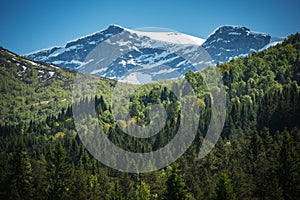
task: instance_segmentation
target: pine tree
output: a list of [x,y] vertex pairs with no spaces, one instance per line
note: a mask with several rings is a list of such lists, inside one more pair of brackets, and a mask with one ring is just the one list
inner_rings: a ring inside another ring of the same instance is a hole
[[279,179],[279,183],[282,189],[284,199],[296,199],[300,196],[299,189],[300,189],[299,184],[299,177],[300,173],[299,164],[299,157],[297,152],[290,134],[286,131],[284,131],[282,141],[280,148],[279,157],[279,167],[278,171]]
[[32,199],[34,191],[33,186],[32,169],[29,156],[25,150],[25,145],[23,140],[21,139],[19,146],[16,153],[15,154],[12,161],[12,168],[11,187],[11,191],[10,198],[15,200],[22,199],[26,200],[28,199]]
[[54,151],[51,152],[51,159],[49,167],[50,172],[50,176],[49,178],[50,184],[49,199],[54,199],[52,200],[60,199],[64,199],[67,197],[71,187],[70,182],[70,178],[72,174],[72,171],[71,166],[67,161],[66,153],[61,143],[59,141],[55,147]]
[[83,165],[80,159],[79,165],[79,169],[74,172],[74,180],[72,180],[73,184],[72,199],[76,200],[77,199],[79,200],[84,199],[88,199],[88,176],[87,176],[88,174],[84,169]]
[[9,194],[10,188],[10,183],[9,185],[11,178],[11,169],[12,171],[11,164],[12,155],[10,154],[3,154],[5,155],[0,154],[0,199],[9,199],[10,193]]
[[[99,193],[99,195],[97,197],[97,199],[107,199],[106,197],[110,190],[110,182],[111,182],[108,176],[107,177],[107,173],[106,169],[101,168],[97,173],[96,171],[97,176],[92,176],[90,177],[90,181],[93,185],[92,190],[94,193]],[[92,181],[93,180],[95,181]]]
[[150,200],[150,186],[144,182],[142,180],[141,182],[138,186],[137,184],[136,194],[135,192],[136,200]]
[[215,193],[216,191],[216,195],[215,200],[232,200],[236,199],[236,196],[233,190],[233,189],[230,178],[229,177],[226,172],[223,172],[220,177],[217,183]]
[[111,186],[111,187],[108,192],[106,196],[106,200],[124,200],[124,198],[122,194],[123,193],[119,183],[119,181],[116,181],[112,183]]
[[45,158],[43,154],[42,156],[41,154],[40,159],[33,163],[33,177],[34,181],[33,185],[35,189],[34,199],[44,200],[48,199],[47,194],[49,187],[49,185],[47,177],[48,173],[47,168],[47,163]]
[[127,200],[132,199],[132,198],[134,195],[133,187],[129,176],[128,173],[122,173],[120,177],[120,183],[123,194],[121,195]]
[[[282,199],[282,192],[278,182],[277,170],[278,168],[277,154],[276,149],[278,149],[277,144],[270,135],[269,130],[266,128],[262,128],[264,129],[260,131],[261,140],[262,138],[264,148],[262,148],[263,150],[260,155],[258,160],[256,162],[256,168],[254,172],[254,177],[256,177],[256,189],[255,194],[258,195],[260,194],[259,198],[262,199]],[[257,190],[259,191],[261,192],[257,192]]]
[[191,195],[188,191],[183,177],[181,174],[181,170],[178,169],[178,164],[176,163],[175,162],[172,166],[172,170],[170,175],[167,181],[167,190],[165,194],[165,199],[168,200],[182,200],[191,199]]

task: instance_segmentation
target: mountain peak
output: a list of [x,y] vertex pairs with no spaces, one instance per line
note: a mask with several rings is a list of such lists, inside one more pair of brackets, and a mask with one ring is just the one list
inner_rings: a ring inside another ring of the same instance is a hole
[[223,30],[238,30],[239,29],[243,30],[250,31],[250,29],[244,26],[234,25],[223,25],[225,26],[221,26],[216,29]]
[[222,62],[230,60],[232,58],[247,54],[253,52],[258,51],[263,48],[270,43],[271,37],[270,35],[251,31],[250,29],[243,26],[235,26],[228,25],[224,26],[219,26],[208,38],[202,46],[208,51],[212,58],[216,62]]
[[125,29],[125,28],[119,25],[115,24],[110,24],[107,29],[104,30],[111,31],[117,31],[115,30],[120,31],[126,30]]
[[213,31],[209,36],[210,38],[212,35],[219,34],[225,34],[236,33],[234,32],[239,33],[243,32],[245,33],[249,33],[251,32],[249,28],[243,26],[231,25],[222,25],[224,26],[220,26]]

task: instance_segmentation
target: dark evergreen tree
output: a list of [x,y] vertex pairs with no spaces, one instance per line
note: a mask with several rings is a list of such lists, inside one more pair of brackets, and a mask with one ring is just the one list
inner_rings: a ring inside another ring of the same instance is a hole
[[72,180],[73,184],[72,192],[72,199],[76,200],[87,199],[88,199],[89,195],[88,194],[89,185],[88,178],[88,172],[84,170],[83,163],[82,165],[81,160],[79,164],[79,169],[74,171],[74,180]]
[[284,131],[280,147],[279,158],[279,167],[278,171],[279,179],[279,183],[282,189],[282,193],[285,200],[296,199],[300,196],[300,188],[299,179],[300,171],[299,164],[300,166],[299,160],[299,156],[294,145],[292,138],[289,132],[288,131]]
[[128,200],[133,199],[134,194],[133,185],[131,180],[128,174],[126,173],[122,173],[122,175],[120,177],[120,184],[123,194],[122,192],[122,197],[123,195],[124,199]]
[[165,195],[165,199],[168,200],[182,200],[191,199],[191,196],[188,191],[186,186],[185,181],[181,173],[181,171],[178,167],[180,166],[176,163],[175,162],[172,166],[172,170],[170,176],[169,175],[166,185],[167,183],[167,187]]
[[34,190],[33,186],[32,167],[30,161],[30,159],[25,149],[25,145],[23,139],[21,139],[17,151],[14,155],[12,161],[12,176],[10,182],[11,180],[10,186],[11,184],[10,193],[10,199],[18,200],[19,199],[33,199]]
[[141,180],[140,184],[137,185],[135,195],[135,199],[138,200],[150,200],[151,196],[150,191],[150,186],[144,182],[142,181]]
[[71,182],[72,169],[70,164],[69,164],[67,159],[65,150],[62,145],[61,142],[58,142],[55,147],[55,149],[51,151],[51,159],[49,163],[49,179],[50,183],[49,194],[48,193],[49,198],[54,200],[59,199],[64,199],[68,198],[70,190],[71,190],[72,186],[70,180]]
[[235,194],[232,186],[231,181],[229,177],[226,172],[223,172],[220,177],[217,183],[215,191],[216,193],[216,195],[215,199],[218,200],[232,200],[236,199],[236,194]]
[[41,154],[40,159],[33,163],[33,177],[34,181],[33,184],[35,191],[34,195],[34,199],[44,200],[48,199],[48,196],[47,196],[49,188],[48,176],[47,163],[47,162],[44,156],[42,155]]
[[118,180],[113,182],[112,182],[111,186],[106,196],[106,200],[125,200],[125,199],[122,194],[123,192],[120,185]]

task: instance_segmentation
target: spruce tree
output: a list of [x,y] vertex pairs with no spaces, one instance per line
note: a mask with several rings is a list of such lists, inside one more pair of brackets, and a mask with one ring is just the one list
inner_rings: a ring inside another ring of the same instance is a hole
[[180,170],[178,168],[178,164],[176,163],[175,162],[172,166],[172,170],[170,175],[167,181],[167,190],[165,194],[165,199],[168,200],[182,200],[191,199],[191,195],[189,193],[187,189],[186,184]]
[[144,182],[142,180],[141,182],[138,186],[137,184],[136,194],[135,192],[136,198],[136,200],[150,200],[150,186]]
[[58,142],[54,149],[51,153],[51,158],[49,166],[50,173],[50,177],[49,178],[50,184],[49,199],[54,199],[52,200],[61,199],[66,199],[68,196],[68,191],[69,193],[71,187],[70,182],[70,178],[72,174],[72,172],[71,165],[68,163],[65,150],[60,142]]
[[44,156],[45,155],[41,155],[39,160],[35,161],[33,164],[33,176],[34,182],[33,184],[35,191],[34,197],[35,199],[44,200],[48,199],[47,195],[49,187],[48,176],[47,178],[48,173],[47,168],[47,162]]
[[134,192],[130,177],[129,177],[128,173],[123,173],[119,176],[121,189],[122,191],[122,196],[127,200],[132,199],[133,195],[134,197]]
[[216,195],[215,200],[232,200],[236,199],[236,196],[233,190],[233,189],[230,178],[229,177],[226,172],[223,172],[220,177],[217,183],[215,193],[216,191]]
[[73,183],[72,199],[76,200],[87,199],[88,199],[88,185],[89,187],[88,178],[88,174],[84,169],[83,165],[80,159],[79,164],[79,169],[77,169],[74,173],[74,178],[72,181]]
[[291,136],[288,131],[284,131],[280,148],[279,157],[279,167],[278,171],[279,179],[279,183],[281,187],[284,199],[297,199],[297,195],[299,197],[300,193],[299,180],[300,171],[299,166],[299,157],[295,147]]
[[125,199],[122,194],[123,192],[120,186],[120,184],[118,180],[112,183],[110,188],[106,196],[106,200],[123,200]]
[[12,164],[12,172],[10,194],[10,198],[15,200],[22,199],[26,200],[28,199],[32,199],[34,191],[33,187],[32,168],[30,161],[30,159],[25,149],[25,145],[23,140],[21,139],[20,143],[18,147],[17,151],[13,157]]

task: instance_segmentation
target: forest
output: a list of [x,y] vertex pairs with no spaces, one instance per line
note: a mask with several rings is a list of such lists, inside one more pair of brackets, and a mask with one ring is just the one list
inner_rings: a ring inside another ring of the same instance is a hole
[[[147,173],[126,173],[107,167],[92,156],[82,143],[74,123],[72,103],[70,104],[72,84],[75,72],[57,69],[54,82],[47,77],[47,81],[39,83],[38,66],[27,65],[33,69],[26,71],[21,79],[16,74],[18,67],[15,63],[7,62],[12,55],[1,50],[0,67],[1,82],[0,87],[1,96],[0,147],[0,199],[54,199],[153,200],[198,200],[202,199],[217,200],[250,199],[280,199],[287,200],[298,199],[300,195],[300,86],[300,33],[290,36],[281,43],[260,52],[256,52],[246,57],[238,58],[216,66],[221,75],[225,86],[227,106],[225,124],[218,142],[209,154],[203,158],[198,158],[198,153],[208,128],[211,114],[211,96],[206,86],[201,72],[187,72],[185,78],[191,85],[198,99],[197,103],[201,113],[196,138],[186,152],[172,164],[160,170]],[[111,142],[127,150],[134,152],[150,152],[161,148],[170,142],[176,133],[180,119],[181,108],[174,93],[165,87],[153,84],[145,85],[132,95],[129,104],[131,119],[116,123],[111,111],[109,95],[116,82],[101,78],[98,94],[77,100],[80,105],[95,105],[97,117],[88,112],[82,114],[85,120],[98,122]],[[138,139],[124,133],[119,126],[125,129],[133,128],[132,124],[146,125],[150,123],[149,108],[154,104],[162,104],[167,113],[167,122],[158,134],[146,139]],[[48,105],[33,103],[42,99],[53,99]],[[86,131],[93,127],[83,126],[79,129]],[[46,65],[43,70],[53,70]],[[24,62],[24,58],[18,57]]]

